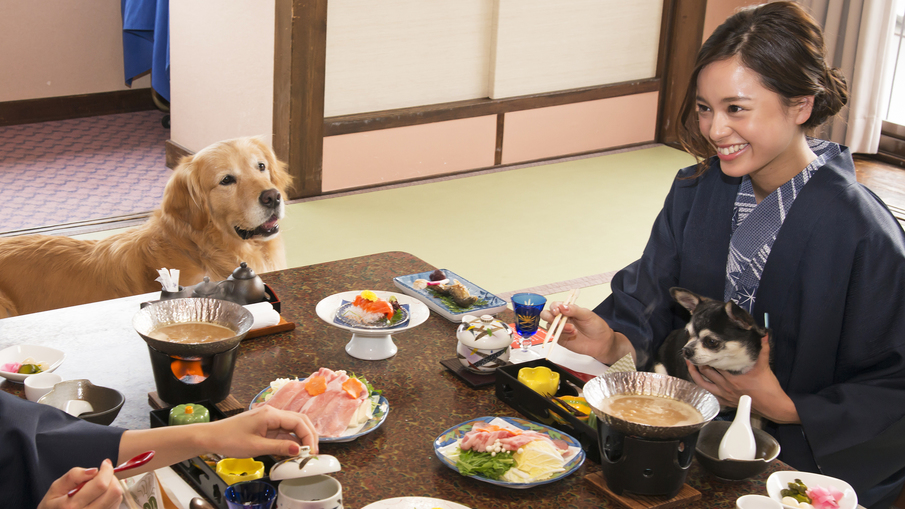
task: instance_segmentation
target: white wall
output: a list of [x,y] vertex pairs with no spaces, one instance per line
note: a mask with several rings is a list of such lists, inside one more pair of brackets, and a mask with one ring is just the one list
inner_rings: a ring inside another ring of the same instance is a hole
[[391,2],[376,2],[372,0],[329,0],[326,57],[325,117],[355,113],[442,103],[485,97],[489,95],[487,78],[490,68],[490,44],[493,2],[489,0],[395,0]]
[[194,153],[214,142],[246,135],[265,135],[268,141],[272,138],[275,11],[274,1],[246,0],[180,0],[170,2],[171,139]]
[[572,89],[655,77],[661,21],[662,0],[527,0],[496,0],[490,83],[490,97],[495,99]]
[[[122,19],[119,1],[101,0],[52,0],[26,1],[4,0],[0,9],[0,102],[126,90],[123,66]],[[151,78],[147,75],[133,82],[132,88],[148,88]]]

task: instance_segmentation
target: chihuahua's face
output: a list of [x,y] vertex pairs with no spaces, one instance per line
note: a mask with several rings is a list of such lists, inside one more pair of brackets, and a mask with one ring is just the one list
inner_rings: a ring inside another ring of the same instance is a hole
[[768,332],[756,324],[750,314],[733,302],[724,303],[701,296],[680,288],[674,288],[669,291],[679,303],[691,312],[691,319],[686,327],[689,339],[682,350],[684,357],[696,365],[705,365],[735,374],[745,373],[753,367],[761,351],[761,339]]

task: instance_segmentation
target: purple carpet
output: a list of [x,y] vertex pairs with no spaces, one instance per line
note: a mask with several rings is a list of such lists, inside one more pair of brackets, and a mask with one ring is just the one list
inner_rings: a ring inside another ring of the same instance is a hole
[[0,233],[39,228],[146,212],[158,207],[170,172],[165,165],[165,142],[169,137],[169,130],[161,126],[162,113],[157,110],[70,120],[0,127]]

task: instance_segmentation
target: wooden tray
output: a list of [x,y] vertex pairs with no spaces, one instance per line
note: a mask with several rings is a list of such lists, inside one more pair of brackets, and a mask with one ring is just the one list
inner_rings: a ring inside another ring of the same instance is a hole
[[702,496],[700,492],[685,483],[675,497],[671,498],[630,494],[625,492],[621,495],[617,495],[608,488],[605,478],[601,472],[586,475],[584,479],[591,487],[600,492],[621,506],[630,509],[666,509],[676,507],[682,507],[689,503],[700,500]]
[[293,330],[295,327],[295,322],[286,321],[281,315],[280,322],[274,325],[249,331],[243,340],[255,338],[266,335],[271,334],[289,331]]

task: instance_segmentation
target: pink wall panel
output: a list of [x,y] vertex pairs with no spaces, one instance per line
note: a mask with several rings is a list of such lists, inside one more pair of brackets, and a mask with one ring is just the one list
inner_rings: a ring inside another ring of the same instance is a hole
[[658,92],[647,93],[509,113],[505,115],[502,164],[522,162],[605,149],[630,144],[650,142],[655,139],[657,114]]
[[322,190],[328,192],[365,186],[380,185],[413,178],[426,178],[443,174],[493,166],[496,140],[496,115],[327,137],[324,140]]

